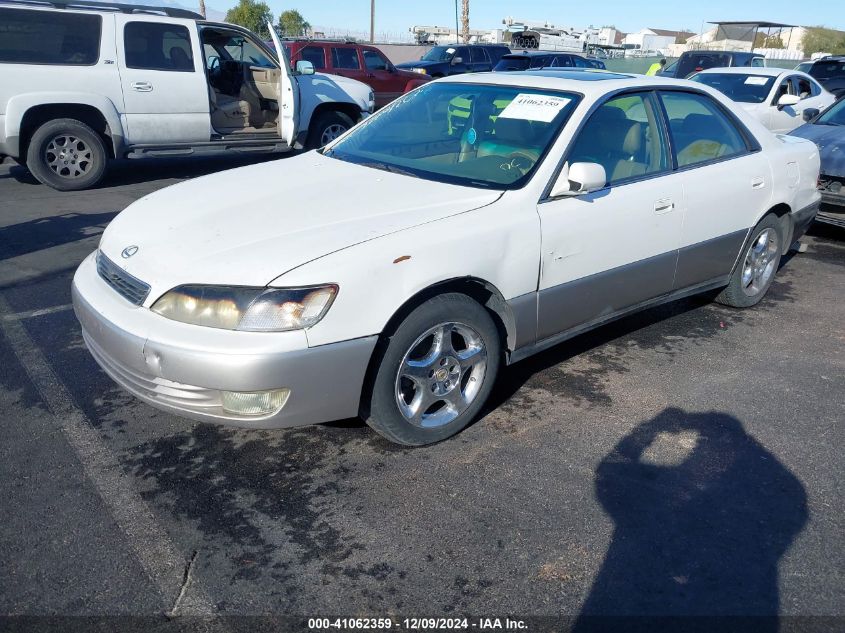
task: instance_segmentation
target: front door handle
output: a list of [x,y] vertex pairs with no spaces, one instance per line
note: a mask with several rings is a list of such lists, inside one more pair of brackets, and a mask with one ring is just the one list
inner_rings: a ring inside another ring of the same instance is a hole
[[143,82],[135,82],[131,84],[132,89],[136,91],[143,92],[149,92],[153,90],[153,86],[148,82],[141,81]]
[[665,198],[659,200],[655,202],[654,206],[654,210],[655,214],[663,214],[671,212],[674,208],[674,202],[669,198]]
[[755,177],[757,178],[752,178],[751,183],[751,187],[754,189],[761,189],[765,187],[765,181],[763,177]]

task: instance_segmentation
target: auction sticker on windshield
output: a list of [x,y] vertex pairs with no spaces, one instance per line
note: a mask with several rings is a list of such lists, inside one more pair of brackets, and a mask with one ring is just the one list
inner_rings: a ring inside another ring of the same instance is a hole
[[762,76],[750,76],[746,78],[744,83],[748,85],[764,85],[768,82],[769,78]]
[[571,98],[525,93],[519,93],[504,109],[499,115],[499,118],[509,118],[533,121],[551,122],[560,111],[570,103]]

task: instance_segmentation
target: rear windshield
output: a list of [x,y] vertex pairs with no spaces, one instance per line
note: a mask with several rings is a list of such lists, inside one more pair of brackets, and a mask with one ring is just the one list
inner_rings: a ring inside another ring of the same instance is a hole
[[765,101],[771,90],[775,77],[758,75],[726,73],[699,73],[691,80],[707,85],[720,91],[734,101],[749,103],[761,103]]
[[83,65],[93,65],[98,61],[101,29],[101,17],[97,15],[52,11],[9,9],[0,8],[0,62],[40,64]]
[[677,68],[676,77],[681,78],[686,78],[692,73],[716,67],[727,67],[731,65],[731,57],[729,54],[699,53],[684,55],[677,61]]
[[493,71],[519,71],[528,69],[531,61],[530,58],[523,56],[513,57],[505,56],[494,66]]
[[836,78],[845,78],[845,61],[819,61],[814,64],[809,73],[814,77],[822,80]]

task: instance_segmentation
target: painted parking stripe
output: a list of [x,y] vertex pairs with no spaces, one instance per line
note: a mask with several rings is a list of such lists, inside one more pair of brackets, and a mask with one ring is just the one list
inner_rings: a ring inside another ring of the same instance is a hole
[[19,312],[15,313],[3,314],[2,319],[5,320],[20,320],[43,316],[70,310],[73,308],[72,304],[65,304],[61,305],[45,308]]
[[[134,555],[165,600],[168,615],[210,615],[216,612],[214,603],[193,577],[192,569],[196,552],[187,560],[174,545],[149,507],[136,490],[130,478],[123,474],[117,460],[85,415],[75,404],[71,395],[57,377],[41,351],[35,344],[18,318],[0,318],[0,329],[48,408],[55,426],[60,429],[74,450],[87,478],[91,481],[117,524],[126,536]],[[0,316],[13,316],[5,299],[0,295]]]

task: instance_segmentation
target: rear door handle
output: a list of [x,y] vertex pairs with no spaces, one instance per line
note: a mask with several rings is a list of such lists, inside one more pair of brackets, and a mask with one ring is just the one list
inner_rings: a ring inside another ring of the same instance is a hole
[[674,202],[669,198],[665,198],[659,200],[655,202],[654,206],[654,210],[655,214],[663,214],[671,212],[674,208]]
[[149,92],[153,90],[153,86],[148,82],[135,82],[130,85],[135,91],[144,92]]
[[751,180],[751,187],[754,189],[761,189],[765,187],[765,181],[763,177],[756,177]]

